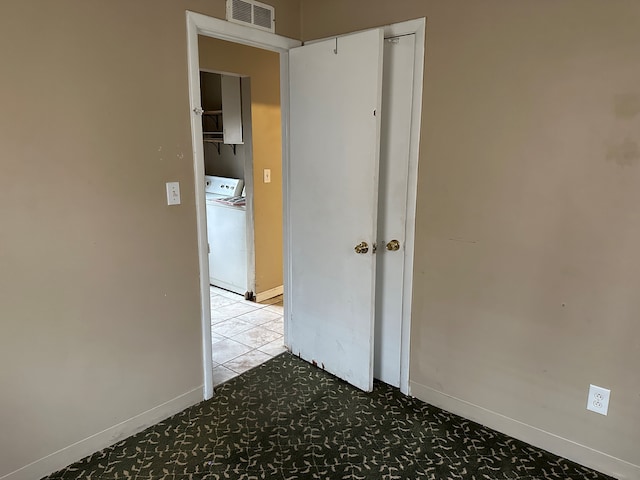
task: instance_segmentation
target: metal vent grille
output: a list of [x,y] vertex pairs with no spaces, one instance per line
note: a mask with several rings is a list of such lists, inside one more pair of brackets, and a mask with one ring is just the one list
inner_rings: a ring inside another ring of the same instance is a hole
[[239,21],[246,23],[252,23],[252,4],[245,1],[239,0],[232,0],[232,11],[233,19]]
[[227,0],[227,20],[232,22],[241,24],[270,32],[275,32],[275,28],[274,7],[252,0]]
[[272,19],[272,11],[266,8],[254,4],[253,10],[254,16],[254,25],[269,29],[272,27],[273,20]]

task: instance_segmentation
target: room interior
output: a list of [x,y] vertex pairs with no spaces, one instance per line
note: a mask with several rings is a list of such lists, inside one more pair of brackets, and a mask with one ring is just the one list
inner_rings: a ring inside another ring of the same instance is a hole
[[[425,402],[620,479],[640,479],[640,379],[635,371],[640,359],[639,301],[634,287],[639,281],[639,218],[640,66],[636,60],[640,34],[640,3],[596,0],[462,2],[437,0],[267,0],[277,9],[276,34],[306,41],[421,17],[427,17],[413,291],[410,373],[411,395]],[[85,1],[5,0],[0,8],[1,93],[0,132],[4,153],[0,166],[3,225],[0,246],[0,386],[0,480],[40,478],[202,401],[203,382],[195,200],[190,133],[185,10],[225,19],[224,0]],[[612,390],[608,416],[597,415],[585,408],[590,383]],[[165,182],[180,181],[182,204],[166,206]]]
[[373,392],[365,392],[290,353],[284,353],[220,385],[212,399],[192,406],[165,420],[62,469],[41,480],[75,480],[79,478],[154,480],[212,480],[221,478],[238,479],[381,480],[507,479],[518,480],[613,480],[608,476],[401,393],[398,389],[377,380]]

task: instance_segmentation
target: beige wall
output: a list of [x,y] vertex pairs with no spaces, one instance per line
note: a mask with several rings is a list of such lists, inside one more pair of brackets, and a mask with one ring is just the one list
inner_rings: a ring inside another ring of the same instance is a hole
[[[206,37],[199,36],[200,67],[206,70],[239,74],[251,78],[251,106],[253,153],[253,162],[255,253],[256,294],[283,285],[282,230],[282,145],[280,99],[279,54],[277,53]],[[271,169],[272,182],[266,185],[263,181],[263,171],[266,167]]]
[[[640,464],[639,396],[640,327],[637,321],[640,229],[638,63],[640,4],[630,0],[443,1],[409,0],[302,0],[303,37],[314,38],[422,16],[428,17],[426,72],[418,202],[411,377],[414,391],[433,391],[456,397],[635,464]],[[0,164],[0,432],[0,476],[201,387],[200,320],[186,57],[185,9],[224,18],[224,0],[114,0],[107,2],[76,0],[4,0],[0,9],[0,144],[3,148]],[[276,7],[279,34],[300,37],[299,0],[270,0]],[[610,416],[601,417],[583,410],[588,382],[612,388]],[[183,205],[166,207],[164,181],[181,181]]]
[[[107,2],[79,0],[3,0],[0,9],[0,146],[0,390],[0,477],[187,393],[186,399],[201,398],[202,371],[197,246],[189,116],[185,9],[224,17],[224,0],[114,0]],[[298,0],[275,0],[279,34],[299,37]],[[165,181],[181,181],[182,206],[166,207]],[[11,478],[37,478],[38,465],[53,465],[63,457],[55,456],[28,468]],[[142,420],[133,419],[124,430],[139,427]],[[81,445],[70,452],[69,461],[83,449]]]
[[[466,1],[302,0],[304,40],[427,16],[426,62],[419,181],[410,376],[414,393],[444,401],[449,395],[640,466],[640,320],[640,252],[640,64],[638,60],[640,3],[631,1],[577,0],[540,0],[524,2],[505,0]],[[609,417],[585,411],[588,383],[612,388]]]

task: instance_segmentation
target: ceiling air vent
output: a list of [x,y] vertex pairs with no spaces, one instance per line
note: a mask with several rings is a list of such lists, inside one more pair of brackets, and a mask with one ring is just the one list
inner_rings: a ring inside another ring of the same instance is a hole
[[252,0],[227,0],[227,20],[232,22],[241,24],[270,32],[275,32],[275,16],[274,7]]

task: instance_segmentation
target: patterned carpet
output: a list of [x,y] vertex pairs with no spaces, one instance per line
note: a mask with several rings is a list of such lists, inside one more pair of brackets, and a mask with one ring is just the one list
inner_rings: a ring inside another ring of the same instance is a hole
[[174,480],[240,479],[244,480],[371,479],[485,480],[490,479],[563,480],[606,479],[610,478],[462,418],[403,395],[385,384],[376,383],[374,393],[366,394],[289,354],[285,353],[217,388],[213,399],[194,406],[159,424],[49,476],[47,480],[94,479]]

